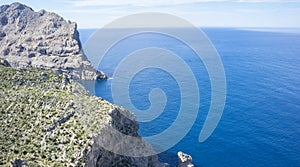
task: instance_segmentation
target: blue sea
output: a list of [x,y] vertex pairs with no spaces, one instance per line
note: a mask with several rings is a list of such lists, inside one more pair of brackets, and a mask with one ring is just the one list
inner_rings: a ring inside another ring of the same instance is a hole
[[[101,62],[97,62],[97,58],[87,55],[95,67],[103,71],[111,78],[107,81],[83,82],[84,86],[97,96],[102,97],[113,103],[111,84],[118,63],[129,54],[139,49],[149,47],[155,47],[167,49],[181,56],[192,70],[197,80],[200,94],[200,106],[196,120],[192,127],[184,138],[174,146],[158,156],[162,162],[166,162],[173,166],[177,166],[177,152],[182,151],[191,155],[195,166],[277,166],[300,166],[300,33],[299,29],[266,29],[208,28],[204,28],[203,30],[217,50],[222,61],[226,78],[226,86],[227,90],[225,107],[219,123],[212,135],[205,142],[199,143],[198,138],[209,109],[211,100],[211,88],[209,76],[203,63],[190,48],[181,42],[163,35],[147,33],[138,35],[128,38],[117,44],[107,53]],[[140,122],[139,135],[144,136],[150,136],[162,132],[174,123],[178,114],[180,106],[180,89],[176,79],[166,71],[154,68],[148,68],[137,73],[130,82],[129,91],[131,101],[139,110],[145,110],[149,108],[150,104],[148,97],[152,89],[159,88],[164,91],[167,98],[165,109],[159,117],[149,122]],[[83,45],[96,30],[92,29],[80,29],[80,37]],[[198,38],[194,36],[190,38]]]

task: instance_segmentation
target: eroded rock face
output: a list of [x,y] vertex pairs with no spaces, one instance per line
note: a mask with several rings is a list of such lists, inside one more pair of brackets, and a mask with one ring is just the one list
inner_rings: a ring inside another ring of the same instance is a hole
[[64,20],[63,18],[56,14],[42,10],[38,12],[33,11],[31,8],[19,3],[12,3],[14,4],[0,6],[0,58],[4,58],[9,62],[12,67],[22,67],[27,66],[40,67],[44,67],[53,69],[70,74],[73,78],[78,79],[88,80],[105,79],[106,77],[104,73],[94,69],[84,54],[82,48],[80,41],[76,23]]
[[[124,166],[149,167],[164,167],[165,165],[159,162],[157,157],[151,145],[143,140],[137,133],[138,129],[138,124],[131,112],[127,110],[120,108],[116,108],[111,110],[109,114],[113,120],[109,121],[111,126],[104,127],[101,132],[94,140],[91,150],[88,155],[87,166]],[[123,135],[125,135],[133,137],[138,140],[133,140],[129,137],[125,139]],[[150,156],[143,156],[148,155]]]

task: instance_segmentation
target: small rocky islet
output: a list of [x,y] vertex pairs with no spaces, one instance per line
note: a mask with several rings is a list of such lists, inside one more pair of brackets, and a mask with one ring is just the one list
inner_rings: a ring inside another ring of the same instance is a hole
[[[100,141],[118,146],[116,152],[129,146],[114,139],[114,134],[108,129],[113,128],[124,134],[140,138],[139,142],[131,144],[131,151],[146,155],[154,149],[138,135],[138,124],[135,117],[130,111],[108,102],[101,98],[93,96],[80,84],[76,80],[80,79],[93,80],[106,78],[105,74],[94,69],[82,51],[76,24],[65,20],[56,14],[42,10],[37,13],[25,5],[18,3],[8,5],[0,6],[0,91],[0,113],[0,148],[0,166],[169,166],[160,162],[156,155],[141,157],[129,157],[117,154],[101,147]],[[179,156],[179,166],[192,166],[191,157],[180,152]]]

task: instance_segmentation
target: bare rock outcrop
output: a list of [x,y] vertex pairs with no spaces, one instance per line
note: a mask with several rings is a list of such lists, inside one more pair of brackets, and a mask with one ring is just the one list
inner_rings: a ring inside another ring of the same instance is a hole
[[76,23],[64,20],[63,18],[56,14],[43,10],[36,12],[31,8],[19,3],[12,3],[14,4],[0,6],[0,58],[6,59],[12,67],[21,67],[28,66],[50,68],[60,72],[67,73],[75,79],[91,80],[106,79],[106,77],[104,73],[94,69],[82,50]]
[[180,151],[179,153],[178,151],[178,167],[194,167],[194,165],[192,163],[192,158],[191,156]]

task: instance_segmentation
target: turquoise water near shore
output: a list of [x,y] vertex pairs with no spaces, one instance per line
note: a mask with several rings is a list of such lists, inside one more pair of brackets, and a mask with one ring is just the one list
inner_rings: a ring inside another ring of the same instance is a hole
[[[300,166],[300,32],[296,29],[279,29],[273,30],[263,29],[204,28],[203,30],[219,52],[225,71],[227,83],[227,93],[225,109],[221,119],[213,134],[203,143],[198,143],[198,137],[209,108],[211,95],[210,81],[204,65],[190,49],[182,43],[164,36],[155,34],[144,34],[135,36],[124,41],[116,46],[108,53],[100,64],[100,69],[106,72],[109,76],[113,76],[117,63],[128,54],[138,49],[152,46],[164,48],[172,51],[181,56],[193,71],[196,77],[200,91],[200,107],[196,121],[187,135],[176,145],[158,156],[162,162],[168,162],[174,167],[177,163],[177,152],[182,151],[188,153],[193,157],[193,162],[197,166]],[[154,88],[162,88],[168,98],[165,110],[158,119],[145,123],[141,122],[139,132],[140,136],[150,136],[161,132],[173,124],[176,118],[180,105],[180,91],[175,79],[166,72],[158,69],[149,69],[139,72],[132,80],[129,88],[131,101],[139,109],[147,109],[150,105],[148,97],[150,91]],[[103,97],[109,101],[113,102],[110,88],[112,79],[107,81],[83,82],[86,88],[94,91],[95,95]],[[80,34],[83,45],[95,30],[81,29]],[[99,67],[95,57],[87,55],[95,67]]]

